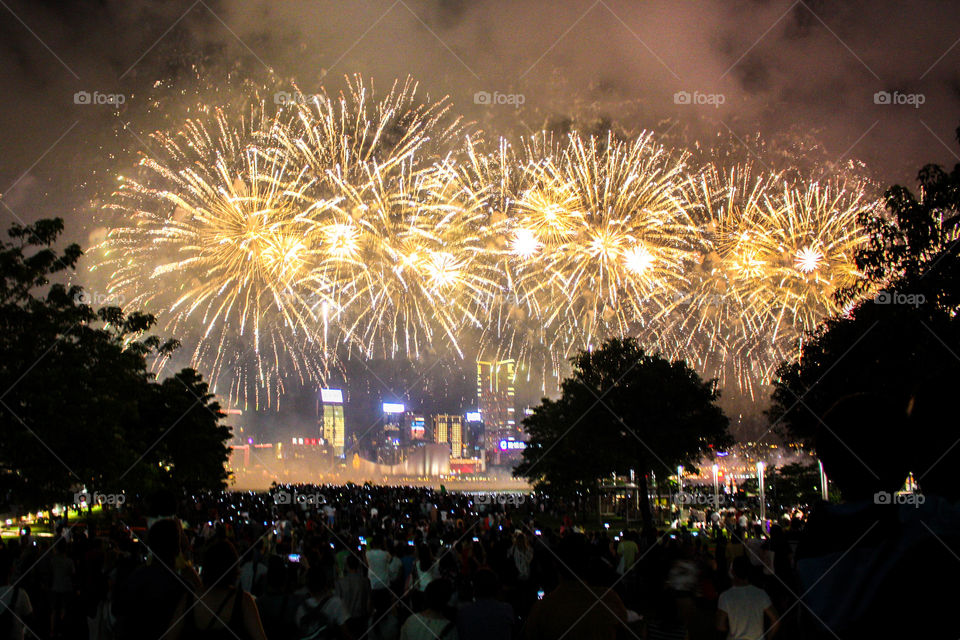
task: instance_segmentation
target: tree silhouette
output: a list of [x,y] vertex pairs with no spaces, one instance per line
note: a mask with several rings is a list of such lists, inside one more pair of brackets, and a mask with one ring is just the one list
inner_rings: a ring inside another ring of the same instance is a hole
[[719,396],[715,381],[705,382],[683,361],[672,362],[657,355],[648,355],[634,338],[613,338],[593,351],[583,351],[572,359],[572,376],[561,383],[561,396],[555,400],[545,399],[523,422],[530,439],[514,475],[525,477],[541,488],[557,494],[571,494],[595,491],[600,479],[611,474],[626,475],[633,469],[638,481],[644,525],[653,524],[647,492],[647,475],[651,470],[664,476],[674,473],[679,464],[691,466],[712,447],[728,443],[728,420],[716,403]]
[[104,493],[152,488],[223,487],[229,429],[218,424],[223,417],[199,375],[188,369],[158,384],[147,368],[146,357],[168,355],[178,344],[147,335],[154,322],[153,316],[137,313],[126,314],[118,307],[93,308],[82,288],[50,282],[73,269],[82,252],[76,244],[59,252],[53,247],[64,226],[61,219],[40,221],[32,225],[14,225],[9,231],[10,241],[0,242],[0,491],[0,501],[30,507],[64,500],[81,487]]
[[847,498],[864,498],[878,491],[896,492],[911,471],[926,494],[960,495],[951,473],[960,460],[953,394],[960,376],[960,328],[956,316],[960,300],[960,267],[957,223],[960,212],[960,164],[949,173],[930,164],[920,171],[918,196],[900,185],[885,192],[886,214],[866,217],[863,222],[870,231],[870,240],[857,256],[858,269],[867,276],[852,289],[838,293],[839,300],[850,305],[850,313],[827,320],[804,342],[801,360],[782,363],[775,379],[770,417],[791,436],[815,447],[831,480],[835,481]]

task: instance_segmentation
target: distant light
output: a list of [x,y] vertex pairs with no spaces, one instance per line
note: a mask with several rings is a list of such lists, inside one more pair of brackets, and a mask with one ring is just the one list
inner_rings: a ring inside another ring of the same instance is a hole
[[343,403],[343,397],[342,390],[338,389],[321,389],[321,400],[325,403]]
[[401,403],[386,403],[386,402],[382,404],[383,412],[386,414],[400,414],[404,413],[405,409],[405,405]]
[[479,422],[482,420],[480,411],[474,412],[466,412],[466,420],[469,422]]

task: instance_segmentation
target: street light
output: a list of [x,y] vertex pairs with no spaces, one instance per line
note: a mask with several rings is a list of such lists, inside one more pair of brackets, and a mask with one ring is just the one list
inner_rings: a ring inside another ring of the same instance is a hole
[[718,512],[720,507],[719,502],[719,491],[718,482],[719,466],[716,462],[712,465],[713,479],[714,489],[715,507]]
[[761,461],[757,463],[757,472],[759,484],[760,508],[761,527],[765,523],[766,517],[765,497],[764,478],[765,464]]
[[684,503],[682,477],[684,468],[683,465],[678,465],[677,469],[678,487],[678,492],[677,497],[679,504],[679,516],[678,527],[683,521],[683,514],[684,512],[683,507]]
[[829,501],[828,484],[828,479],[823,466],[822,461],[818,460],[819,471],[820,477],[820,484],[821,488],[822,500],[826,502]]

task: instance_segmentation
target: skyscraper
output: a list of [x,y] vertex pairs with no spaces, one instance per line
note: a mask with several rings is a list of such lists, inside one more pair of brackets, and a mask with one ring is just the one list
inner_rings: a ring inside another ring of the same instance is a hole
[[345,434],[342,390],[336,389],[321,389],[321,409],[320,414],[321,436],[330,447],[335,456],[342,457],[344,453],[345,441]]
[[463,428],[462,417],[458,415],[442,414],[438,414],[433,417],[434,432],[434,442],[441,444],[450,444],[451,452],[452,457],[458,458],[462,457],[463,447]]
[[478,399],[479,409],[484,426],[484,445],[487,450],[494,450],[501,438],[516,437],[519,433],[516,426],[515,415],[515,386],[516,364],[515,359],[486,361],[482,360],[477,361],[478,379]]

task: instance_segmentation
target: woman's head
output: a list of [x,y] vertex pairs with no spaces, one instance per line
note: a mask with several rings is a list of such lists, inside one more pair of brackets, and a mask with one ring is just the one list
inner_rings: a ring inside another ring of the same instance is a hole
[[418,558],[421,566],[429,566],[433,561],[432,554],[429,545],[425,543],[421,543],[418,547]]
[[205,587],[210,588],[215,586],[228,587],[234,586],[237,580],[239,558],[235,548],[229,541],[224,540],[216,542],[207,549],[203,557],[202,570],[202,580]]
[[527,549],[527,538],[522,532],[518,532],[515,538],[515,542],[516,546],[520,549]]
[[441,612],[445,610],[449,602],[453,592],[453,588],[448,580],[442,578],[432,581],[426,588],[424,594],[427,606],[430,610]]

